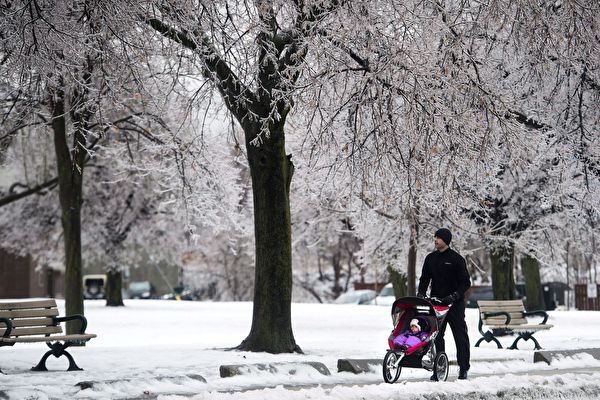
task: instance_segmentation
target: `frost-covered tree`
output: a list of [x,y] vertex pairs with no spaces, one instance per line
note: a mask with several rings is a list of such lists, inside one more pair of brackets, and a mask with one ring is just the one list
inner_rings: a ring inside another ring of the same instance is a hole
[[[207,247],[217,241],[210,238],[221,236],[224,243],[230,243],[230,237],[236,235],[239,224],[234,222],[240,197],[236,184],[238,169],[228,161],[229,149],[219,142],[215,147],[208,136],[201,142],[188,129],[193,131],[191,124],[180,131],[179,144],[187,149],[188,157],[183,156],[180,147],[170,142],[172,134],[151,123],[134,129],[130,126],[112,126],[96,145],[94,158],[87,166],[88,179],[84,180],[82,192],[82,257],[105,266],[106,274],[117,276],[124,270],[135,268],[142,260],[142,256],[179,266],[183,254],[196,246]],[[5,229],[0,232],[3,245],[20,252],[32,254],[40,264],[62,264],[64,249],[59,245],[62,234],[56,189],[40,192],[0,208],[0,218]],[[36,132],[26,134],[22,132],[8,149],[6,166],[20,182],[29,183],[42,181],[53,174],[55,161],[51,149],[51,138]],[[107,303],[117,305],[120,301],[120,293],[107,294]],[[153,141],[140,135],[139,128],[153,133]],[[217,158],[209,163],[203,159],[205,150]],[[188,198],[191,194],[198,203],[191,204]],[[192,193],[190,186],[199,189]]]
[[[99,140],[111,129],[137,129],[137,134],[152,137],[150,131],[140,128],[140,120],[153,118],[144,107],[130,108],[127,103],[134,100],[138,79],[135,54],[119,44],[116,38],[125,39],[129,28],[112,17],[111,3],[26,1],[4,3],[0,8],[0,50],[3,66],[0,78],[3,98],[3,114],[2,137],[13,137],[23,132],[32,133],[39,138],[49,134],[53,139],[53,156],[56,172],[46,181],[30,181],[13,188],[3,200],[3,205],[57,184],[61,214],[62,236],[64,248],[66,313],[71,314],[83,314],[81,215],[83,196],[84,169],[96,150]],[[67,332],[77,331],[76,321],[67,324]]]
[[[584,204],[574,199],[584,199],[598,180],[598,141],[597,136],[599,117],[597,105],[599,92],[596,72],[600,64],[598,42],[594,39],[598,28],[597,21],[590,17],[599,6],[593,2],[576,3],[559,1],[532,5],[508,1],[499,3],[492,11],[499,17],[495,25],[495,41],[502,45],[489,48],[495,53],[497,77],[514,99],[511,111],[526,130],[525,137],[530,147],[525,156],[515,157],[514,149],[502,146],[501,150],[506,156],[506,162],[501,164],[497,173],[498,181],[488,186],[488,194],[481,192],[482,208],[489,218],[487,237],[493,239],[492,256],[498,270],[503,270],[494,283],[498,298],[512,298],[515,291],[511,289],[514,247],[537,258],[543,258],[544,241],[540,239],[554,228],[552,222],[572,214],[571,210]],[[519,243],[520,238],[539,238],[526,245]],[[587,224],[586,219],[570,220],[573,224]],[[555,218],[547,218],[548,214],[554,214]]]
[[[146,23],[197,59],[204,75],[221,95],[226,106],[243,130],[253,185],[256,251],[256,269],[253,324],[249,335],[239,348],[277,352],[297,350],[291,329],[289,306],[291,282],[291,250],[289,200],[292,165],[285,149],[286,120],[290,120],[290,131],[301,130],[307,139],[306,151],[314,151],[317,163],[332,164],[332,160],[346,160],[350,178],[344,190],[375,190],[379,179],[401,172],[398,181],[410,174],[409,189],[415,182],[430,179],[436,182],[443,201],[436,202],[439,209],[452,200],[453,176],[473,170],[472,163],[488,161],[487,144],[514,139],[516,122],[503,102],[503,93],[486,89],[489,82],[482,82],[473,55],[464,39],[478,31],[478,21],[453,26],[455,19],[472,20],[474,16],[466,5],[462,8],[435,2],[408,2],[382,1],[374,5],[364,2],[325,1],[223,2],[214,3],[192,2],[186,4],[163,2],[146,11]],[[468,164],[459,162],[462,156],[474,161]],[[481,55],[486,50],[480,43]]]
[[[516,1],[472,2],[385,2],[385,16],[375,8],[355,6],[348,10],[369,14],[370,25],[361,30],[342,23],[335,27],[346,36],[335,44],[351,58],[337,58],[347,62],[334,69],[323,56],[321,68],[313,67],[314,75],[328,78],[305,98],[317,106],[302,108],[310,113],[312,136],[306,146],[318,168],[328,168],[341,174],[336,176],[338,187],[361,194],[378,210],[389,215],[412,217],[419,215],[420,224],[426,226],[447,224],[465,235],[476,235],[464,214],[485,204],[489,194],[484,191],[496,185],[529,211],[514,209],[508,212],[517,224],[530,224],[534,214],[541,218],[547,210],[532,212],[545,202],[544,197],[554,197],[557,181],[540,189],[547,192],[536,198],[526,191],[529,184],[543,185],[543,173],[536,177],[531,169],[550,169],[549,175],[567,172],[564,164],[555,165],[551,156],[545,158],[537,153],[548,151],[570,157],[585,149],[586,175],[588,179],[596,161],[596,138],[588,133],[596,130],[597,108],[589,107],[597,97],[593,75],[588,71],[597,69],[597,41],[593,37],[598,27],[589,12],[598,7],[591,2],[578,3],[564,2],[536,4],[532,19],[529,3]],[[572,120],[570,129],[580,133],[581,145],[567,144],[567,134],[557,134],[554,120]],[[512,180],[499,182],[496,174],[510,163],[521,177],[519,186]],[[395,182],[396,193],[382,188],[382,182]],[[343,96],[345,108],[332,99],[331,93]],[[508,267],[496,280],[510,279]],[[330,145],[329,157],[324,157],[323,144]],[[330,160],[346,161],[346,170]],[[404,210],[394,209],[394,202],[404,205]],[[529,175],[525,183],[522,171]],[[581,93],[583,101],[575,102]],[[586,67],[588,72],[577,77]],[[398,29],[403,35],[398,41]],[[361,44],[370,43],[366,50]],[[493,238],[491,230],[485,234]]]
[[[241,129],[252,181],[256,259],[253,325],[240,348],[278,352],[298,350],[291,328],[292,247],[290,221],[290,189],[293,166],[285,145],[306,157],[305,170],[315,176],[314,186],[328,186],[330,192],[341,198],[358,236],[370,254],[386,247],[415,260],[417,244],[431,241],[424,233],[436,226],[450,226],[460,239],[473,233],[466,216],[492,195],[496,184],[502,185],[502,193],[511,193],[510,183],[498,181],[498,171],[511,167],[510,172],[521,174],[530,155],[530,143],[549,139],[547,125],[556,131],[556,142],[586,166],[581,170],[589,184],[597,169],[597,141],[590,133],[595,131],[596,112],[591,106],[596,95],[597,42],[595,20],[589,18],[594,2],[560,2],[534,4],[518,0],[470,1],[274,1],[227,1],[207,2],[120,2],[112,13],[154,43],[162,37],[167,41],[160,56],[183,61],[187,71],[200,77],[196,98],[228,110],[234,139]],[[360,223],[373,214],[393,216],[396,222],[386,242],[378,238],[385,229]],[[189,190],[187,205],[196,204]],[[394,246],[394,239],[405,243]]]
[[[467,4],[463,9],[452,3],[430,2],[381,2],[381,9],[354,3],[344,10],[344,19],[337,20],[328,33],[320,38],[319,53],[309,71],[312,78],[321,82],[300,95],[311,106],[300,109],[305,120],[310,121],[308,138],[303,149],[311,158],[311,169],[327,169],[339,192],[360,200],[364,206],[355,205],[355,209],[374,210],[373,214],[392,221],[387,249],[395,248],[395,258],[402,251],[401,269],[410,274],[409,286],[415,287],[417,248],[431,243],[430,233],[438,226],[464,227],[460,208],[476,202],[471,190],[484,181],[486,167],[499,161],[493,147],[499,142],[515,143],[521,128],[506,109],[504,92],[487,81],[478,85],[479,66],[472,61],[474,50],[464,41],[478,30],[478,22],[453,25],[455,21],[471,19]],[[347,21],[358,21],[357,15],[364,16],[360,29]],[[338,55],[333,60],[326,57],[327,52]],[[499,90],[483,90],[484,85]],[[426,233],[421,239],[418,232]]]
[[362,241],[357,232],[355,223],[347,206],[343,205],[343,200],[322,192],[318,199],[300,190],[301,184],[297,184],[292,193],[296,202],[293,208],[293,222],[292,229],[294,236],[293,248],[296,254],[297,266],[294,272],[294,282],[304,291],[311,294],[317,301],[322,302],[336,298],[341,294],[352,289],[353,282],[365,282],[365,271],[360,260],[362,252]]
[[[145,22],[161,35],[180,45],[186,55],[196,60],[208,82],[222,97],[224,104],[243,131],[253,184],[256,252],[256,269],[253,324],[249,335],[239,348],[256,350],[291,351],[296,348],[289,321],[291,269],[289,199],[292,165],[285,151],[285,132],[302,132],[305,141],[301,149],[314,158],[311,168],[331,168],[330,178],[339,179],[343,191],[369,200],[374,208],[384,212],[379,203],[401,198],[402,209],[394,213],[410,223],[415,237],[410,248],[415,249],[417,227],[436,218],[459,214],[460,207],[470,208],[481,200],[473,194],[507,154],[497,149],[507,148],[512,158],[523,157],[526,144],[521,138],[535,116],[505,75],[507,54],[519,76],[525,72],[530,49],[520,44],[522,38],[514,27],[529,24],[521,2],[500,0],[489,3],[442,1],[414,2],[383,1],[375,3],[334,1],[220,2],[158,3],[144,10]],[[385,198],[394,189],[381,189],[382,180],[388,187],[399,181],[398,196]],[[527,37],[537,38],[532,30]]]
[[[101,26],[102,14],[88,4],[33,2],[6,2],[1,8],[0,24],[1,50],[4,60],[2,79],[7,103],[12,103],[8,110],[13,124],[7,134],[14,134],[27,125],[49,126],[54,142],[58,187],[65,252],[65,293],[67,314],[83,314],[81,240],[81,207],[84,164],[98,136],[92,134],[92,126],[97,122],[95,118],[99,109],[98,95],[106,85],[103,57],[109,47]],[[74,332],[79,328],[72,322],[67,325],[67,332]]]
[[192,2],[184,3],[163,1],[145,11],[147,24],[162,35],[186,49],[197,59],[204,75],[221,96],[226,107],[242,129],[252,179],[256,258],[253,322],[250,333],[238,348],[255,351],[284,352],[301,351],[295,341],[291,326],[292,261],[289,193],[294,166],[285,149],[285,127],[299,76],[306,67],[304,61],[310,46],[308,41],[327,25],[327,20],[341,6],[342,2],[328,1],[310,3],[298,2]]

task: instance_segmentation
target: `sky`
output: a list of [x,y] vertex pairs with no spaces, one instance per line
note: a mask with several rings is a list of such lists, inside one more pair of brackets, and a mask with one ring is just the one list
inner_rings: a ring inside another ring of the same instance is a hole
[[[391,385],[383,382],[381,368],[361,375],[337,371],[337,360],[341,358],[371,359],[384,357],[392,325],[389,306],[292,303],[292,320],[295,338],[305,354],[274,354],[232,351],[247,335],[251,326],[252,302],[198,302],[147,300],[125,300],[126,307],[106,308],[102,299],[85,302],[88,332],[99,335],[84,347],[70,350],[76,361],[85,371],[65,372],[68,363],[65,357],[48,359],[47,365],[51,372],[35,373],[29,371],[39,360],[47,348],[42,344],[21,344],[0,348],[0,367],[6,375],[0,375],[0,399],[123,399],[142,398],[165,399],[287,399],[328,399],[332,400],[375,399],[495,399],[501,397],[515,399],[555,398],[593,399],[600,396],[600,361],[587,354],[561,358],[549,364],[533,362],[533,342],[519,341],[520,350],[498,349],[489,342],[471,350],[471,367],[469,381],[456,381],[457,367],[451,364],[449,382],[429,382],[430,371],[404,368],[398,382]],[[553,329],[535,334],[544,350],[600,348],[600,311],[549,311]],[[219,365],[249,365],[252,373],[228,378],[220,378]],[[472,347],[479,337],[477,309],[467,309],[466,316]],[[330,376],[323,375],[312,368],[298,363],[305,361],[321,361],[331,372]],[[280,363],[276,371],[261,371],[251,365],[260,363]],[[448,330],[446,348],[451,361],[456,359],[452,336]],[[76,384],[87,381],[93,383],[92,388],[82,389]],[[500,340],[506,348],[515,338],[504,337]],[[64,302],[59,300],[59,308],[64,316]]]

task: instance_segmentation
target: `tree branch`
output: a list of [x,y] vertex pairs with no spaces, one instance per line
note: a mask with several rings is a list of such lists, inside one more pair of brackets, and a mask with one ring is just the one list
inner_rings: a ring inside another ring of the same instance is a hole
[[367,199],[363,193],[360,193],[359,198],[362,201],[371,209],[379,215],[388,219],[393,220],[398,220],[398,217],[384,212],[380,210],[374,208],[373,204],[372,203],[369,199]]
[[[5,196],[0,198],[0,207],[1,207],[18,200],[33,194],[38,193],[43,190],[47,188],[54,188],[58,183],[58,178],[54,178],[34,187],[19,193],[9,194],[11,195]],[[25,186],[19,183],[20,184],[12,184],[11,189],[16,185]]]
[[206,36],[202,32],[195,33],[195,37],[199,39],[199,43],[187,34],[171,26],[156,18],[143,18],[145,22],[156,31],[166,38],[178,43],[199,55],[204,65],[204,72],[206,77],[212,80],[219,90],[228,108],[236,117],[241,122],[247,117],[248,103],[257,101],[254,94],[242,83],[231,69],[225,60],[220,57]]

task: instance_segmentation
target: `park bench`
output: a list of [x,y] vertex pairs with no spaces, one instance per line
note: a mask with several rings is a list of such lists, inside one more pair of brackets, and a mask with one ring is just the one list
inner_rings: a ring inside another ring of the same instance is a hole
[[[518,334],[517,338],[513,342],[509,349],[517,349],[517,342],[522,339],[527,340],[531,339],[534,342],[536,350],[542,349],[538,342],[533,336],[537,331],[550,329],[554,325],[546,324],[549,315],[543,310],[526,312],[522,300],[492,300],[488,301],[481,300],[476,302],[479,308],[479,316],[480,316],[478,328],[482,336],[474,346],[478,348],[482,341],[490,342],[493,341],[497,344],[498,348],[503,348],[496,336]],[[543,317],[543,322],[536,324],[531,324],[526,318],[532,316],[539,316]],[[485,332],[482,330],[485,325],[489,329]]]
[[[97,336],[93,334],[86,334],[87,321],[85,317],[81,315],[58,317],[59,313],[54,299],[47,299],[43,300],[10,302],[0,302],[0,347],[7,346],[13,346],[17,343],[26,343],[45,342],[50,349],[44,355],[36,366],[31,369],[35,371],[48,371],[45,364],[48,356],[53,355],[57,358],[64,355],[69,361],[68,371],[80,370],[73,358],[66,350],[69,346],[79,346]],[[81,324],[80,332],[76,334],[62,334],[61,322],[80,320]]]

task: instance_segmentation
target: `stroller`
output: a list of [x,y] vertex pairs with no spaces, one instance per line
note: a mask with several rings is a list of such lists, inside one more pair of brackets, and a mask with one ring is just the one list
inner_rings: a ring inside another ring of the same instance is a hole
[[[434,372],[433,379],[437,381],[447,381],[449,366],[448,358],[445,352],[437,352],[435,344],[439,329],[450,307],[441,305],[440,299],[434,298],[403,297],[398,299],[393,303],[391,312],[394,328],[388,340],[389,347],[383,361],[383,378],[386,383],[393,383],[397,381],[400,375],[402,367],[421,368]],[[427,338],[417,345],[407,348],[394,348],[393,339],[409,327],[409,323],[413,318],[418,320],[423,332],[429,333]]]

